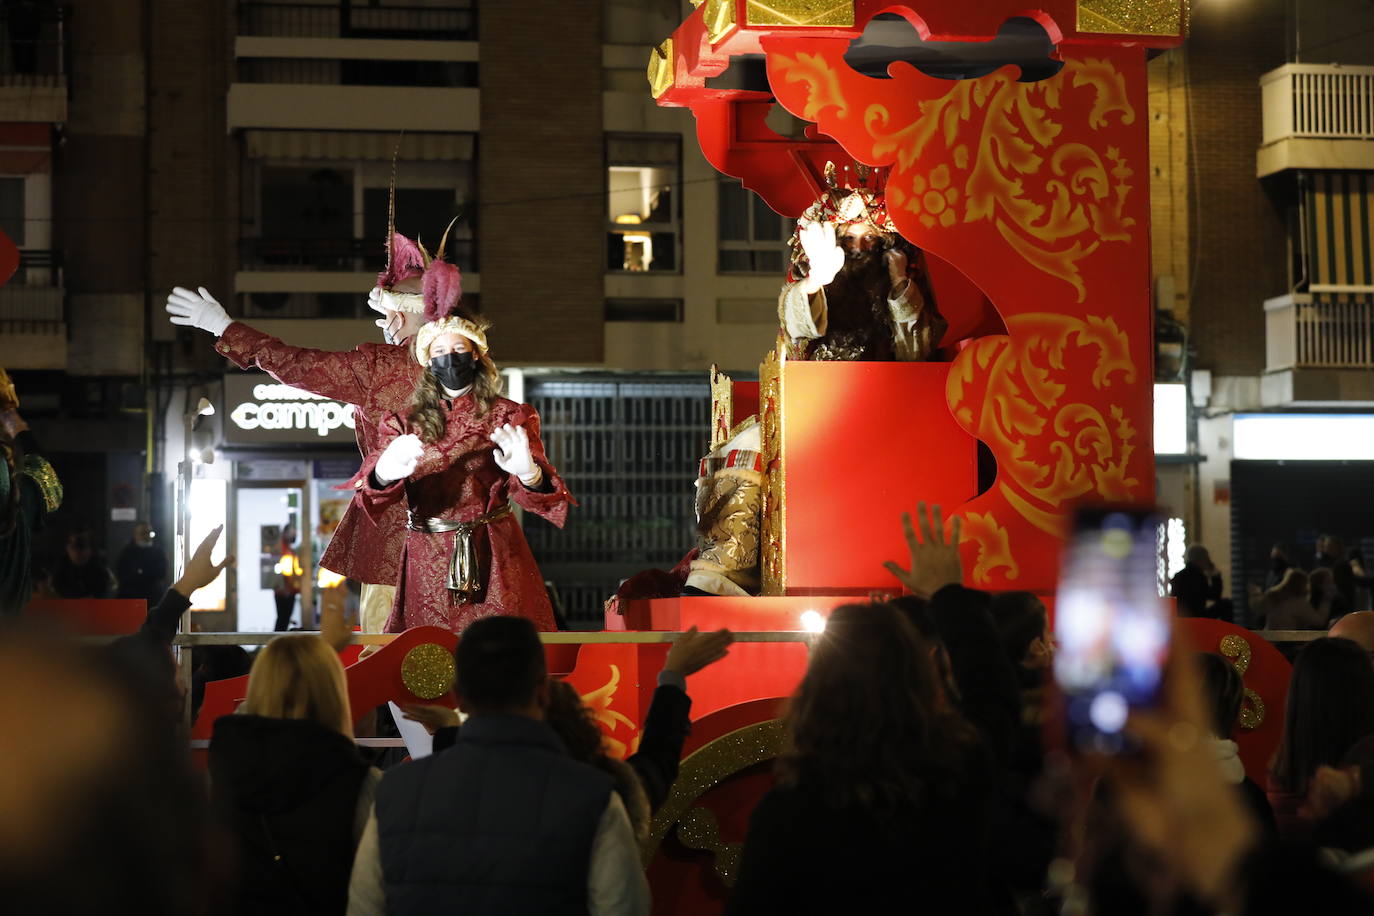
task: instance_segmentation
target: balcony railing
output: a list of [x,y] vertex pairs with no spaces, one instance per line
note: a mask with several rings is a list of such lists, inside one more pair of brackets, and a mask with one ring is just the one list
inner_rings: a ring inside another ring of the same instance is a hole
[[1307,294],[1293,294],[1269,300],[1265,303],[1266,321],[1266,366],[1269,371],[1296,368],[1374,369],[1374,298],[1317,297]]
[[15,285],[11,282],[0,288],[0,325],[28,327],[43,325],[60,325],[64,320],[63,289],[58,287]]
[[[258,237],[240,239],[241,266],[243,270],[268,271],[312,271],[375,272],[381,268],[384,254],[379,239],[307,239]],[[476,271],[477,240],[449,238],[447,248],[448,259],[465,271]]]
[[443,5],[415,6],[356,6],[346,2],[332,3],[284,3],[240,1],[238,5],[238,34],[242,36],[259,36],[309,38],[360,38],[402,40],[473,41],[477,36],[477,14],[474,0],[451,0]]
[[1261,79],[1263,107],[1263,145],[1291,138],[1346,140],[1374,139],[1374,67],[1298,64],[1287,64],[1264,75]]

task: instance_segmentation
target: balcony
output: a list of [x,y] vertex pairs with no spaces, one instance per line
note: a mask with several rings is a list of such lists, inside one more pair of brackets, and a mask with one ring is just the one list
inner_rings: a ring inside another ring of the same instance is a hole
[[21,254],[21,266],[13,278],[0,289],[0,364],[11,369],[65,370],[67,366],[67,327],[65,321],[64,294],[59,263],[55,252],[24,250]]
[[285,3],[240,1],[238,5],[238,35],[256,37],[319,38],[449,41],[475,41],[477,36],[477,12],[473,0],[452,0],[448,3],[419,6],[394,6],[354,5],[348,2],[334,3]]
[[[240,239],[241,266],[244,271],[264,271],[374,273],[380,266],[383,245],[376,239],[313,239],[252,237]],[[466,274],[476,270],[476,240],[449,238],[446,256]]]
[[372,131],[475,131],[479,128],[477,16],[473,0],[443,0],[423,6],[366,5],[344,1],[332,3],[238,3],[238,34],[234,45],[239,72],[228,91],[228,129]]
[[1302,64],[1287,64],[1260,77],[1263,111],[1262,144],[1257,157],[1258,178],[1290,169],[1357,170],[1374,169],[1374,67]]
[[1374,403],[1374,324],[1374,297],[1319,295],[1295,293],[1268,300],[1264,305],[1266,320],[1266,372],[1261,384],[1264,406],[1319,405]]
[[0,122],[59,123],[67,121],[66,34],[64,8],[56,4],[33,4],[18,8],[0,3]]

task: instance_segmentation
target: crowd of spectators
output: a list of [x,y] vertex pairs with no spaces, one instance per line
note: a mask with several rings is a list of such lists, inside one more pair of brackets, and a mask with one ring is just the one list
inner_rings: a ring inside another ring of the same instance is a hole
[[[183,727],[184,691],[170,648],[192,592],[220,573],[210,558],[218,529],[199,548],[138,633],[100,646],[83,646],[17,628],[0,638],[0,725],[7,735],[41,736],[0,759],[0,900],[14,913],[263,914],[648,914],[653,906],[643,858],[653,813],[670,795],[691,723],[687,678],[728,654],[729,632],[680,634],[669,652],[633,755],[616,760],[576,691],[549,676],[539,635],[523,617],[482,618],[462,633],[455,655],[457,708],[412,706],[405,713],[434,733],[434,754],[380,771],[359,748],[341,662],[351,629],[331,610],[318,634],[282,634],[257,653],[241,710],[215,722],[207,777],[194,771]],[[958,526],[921,510],[918,530],[906,519],[910,565],[887,564],[907,594],[833,609],[781,719],[783,739],[769,786],[753,808],[720,910],[726,913],[1188,914],[1374,913],[1374,614],[1348,614],[1296,656],[1279,747],[1264,786],[1247,776],[1235,738],[1244,687],[1230,662],[1174,640],[1159,706],[1131,713],[1131,751],[1110,757],[1068,753],[1048,739],[1055,646],[1045,606],[1030,593],[989,594],[963,587]],[[1211,589],[1205,557],[1194,556],[1203,589]]]

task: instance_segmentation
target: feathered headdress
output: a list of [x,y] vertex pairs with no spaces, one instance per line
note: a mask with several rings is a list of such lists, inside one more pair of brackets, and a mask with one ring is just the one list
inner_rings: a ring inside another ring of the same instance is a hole
[[461,273],[457,266],[443,259],[450,230],[456,221],[456,216],[446,229],[439,246],[432,257],[421,244],[417,244],[425,263],[423,282],[424,315],[426,322],[416,334],[416,357],[421,364],[429,363],[429,349],[435,339],[442,334],[455,333],[470,340],[483,355],[489,350],[483,326],[459,314],[459,306],[462,296]]
[[421,312],[424,306],[419,298],[411,294],[393,292],[395,286],[404,281],[423,274],[426,261],[421,248],[417,243],[396,232],[395,225],[397,164],[400,146],[399,141],[393,156],[392,170],[389,188],[387,234],[384,242],[387,255],[385,268],[378,276],[378,285],[383,291],[384,306],[400,311]]

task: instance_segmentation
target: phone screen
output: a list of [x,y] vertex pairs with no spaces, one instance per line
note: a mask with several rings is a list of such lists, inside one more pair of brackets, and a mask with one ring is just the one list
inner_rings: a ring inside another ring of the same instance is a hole
[[1091,507],[1078,510],[1064,560],[1056,600],[1055,634],[1057,645],[1054,667],[1057,684],[1065,702],[1065,724],[1070,742],[1077,749],[1116,754],[1127,747],[1122,732],[1131,709],[1153,705],[1158,700],[1170,638],[1170,609],[1157,590],[1158,514],[1149,507]]

